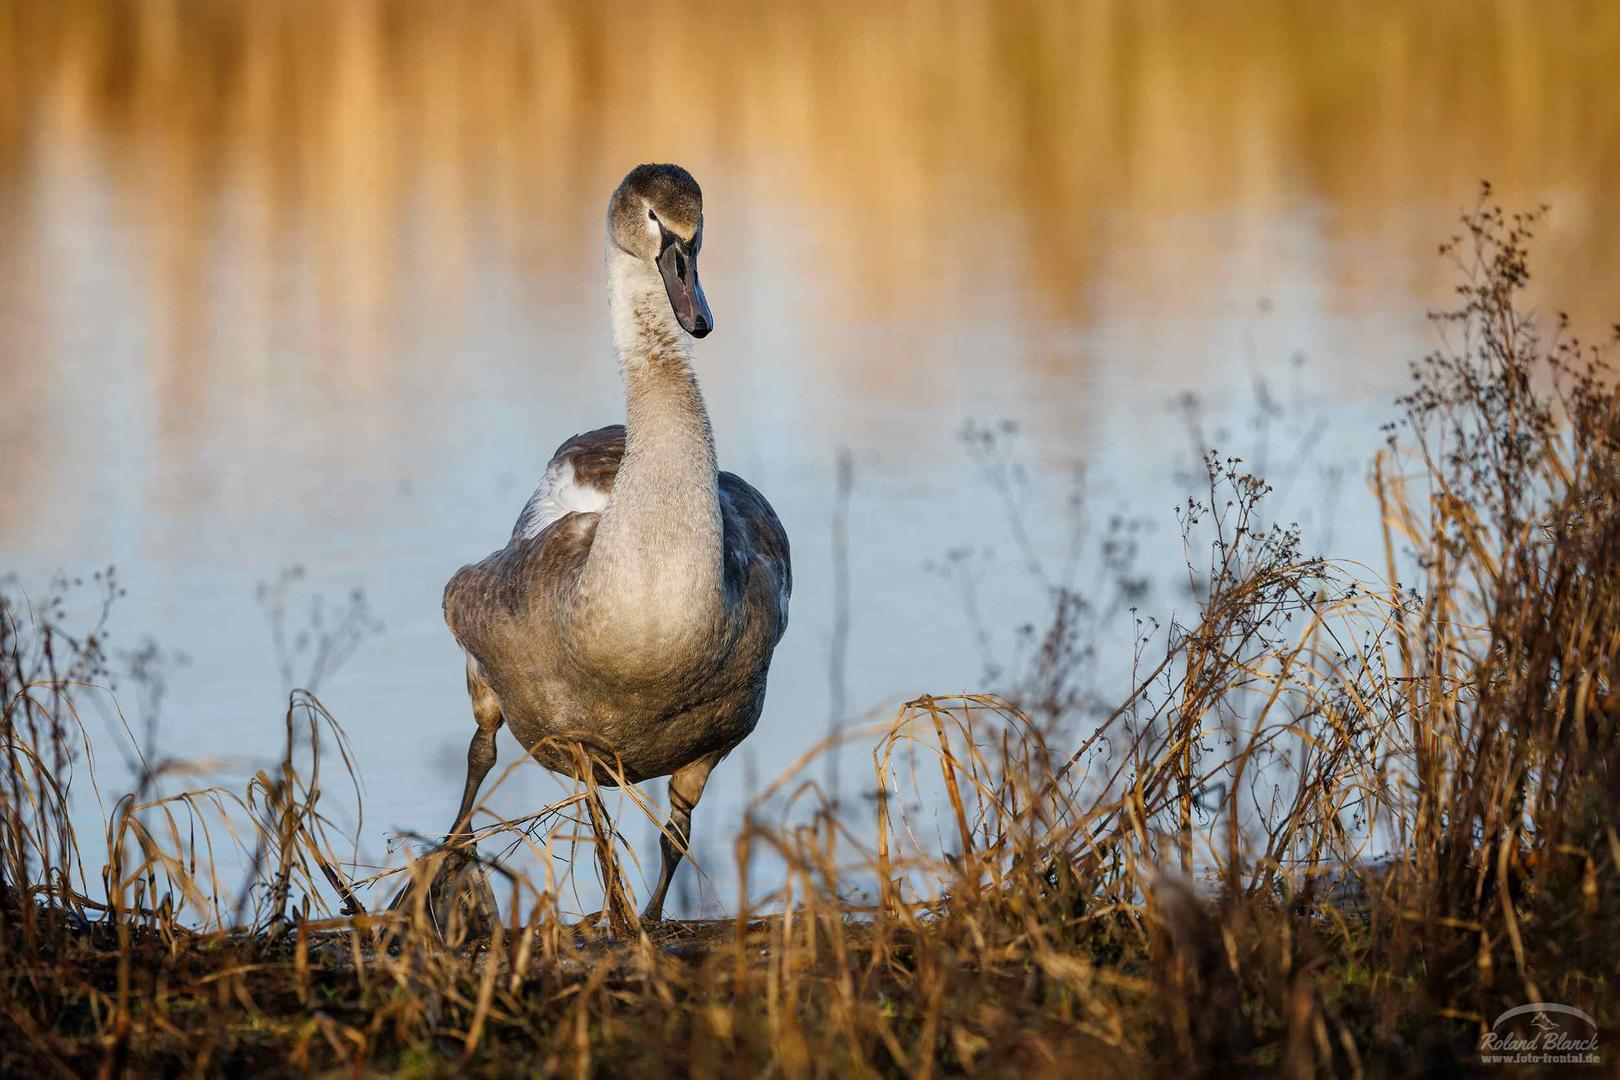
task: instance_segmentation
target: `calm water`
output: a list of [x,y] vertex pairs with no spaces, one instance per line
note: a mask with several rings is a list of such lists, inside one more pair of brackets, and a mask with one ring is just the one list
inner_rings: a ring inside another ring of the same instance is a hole
[[[320,690],[351,736],[366,788],[362,852],[375,857],[391,830],[440,831],[454,808],[470,724],[458,652],[439,618],[440,588],[455,568],[499,546],[558,440],[622,416],[600,278],[601,207],[620,175],[638,160],[680,160],[706,190],[705,282],[719,327],[697,350],[723,462],[767,492],[794,538],[798,590],[762,730],[715,776],[698,825],[727,837],[744,797],[822,736],[832,706],[835,460],[851,452],[849,641],[843,696],[852,712],[888,708],[914,694],[979,689],[984,658],[957,587],[929,566],[969,549],[993,653],[1042,608],[996,497],[956,437],[965,421],[1018,421],[1017,454],[1036,475],[1028,503],[1032,544],[1055,553],[1068,535],[1065,477],[1083,460],[1093,520],[1125,507],[1157,524],[1146,557],[1173,577],[1175,474],[1193,447],[1169,403],[1185,390],[1206,401],[1207,431],[1250,453],[1256,379],[1322,437],[1294,479],[1296,510],[1329,554],[1365,554],[1364,462],[1449,280],[1433,249],[1486,176],[1512,205],[1553,205],[1538,255],[1540,296],[1597,327],[1619,306],[1620,6],[1593,3],[1271,4],[844,5],[765,12],[742,2],[626,5],[0,4],[0,564],[30,586],[114,562],[128,590],[113,624],[118,648],[150,637],[189,660],[170,671],[157,741],[169,753],[258,764],[278,745],[283,682],[256,586],[299,564],[287,625],[302,627],[310,598],[362,588],[382,626]],[[532,768],[509,780],[497,805],[518,813],[554,795],[555,785]],[[1280,434],[1268,451],[1281,469],[1294,445]]]

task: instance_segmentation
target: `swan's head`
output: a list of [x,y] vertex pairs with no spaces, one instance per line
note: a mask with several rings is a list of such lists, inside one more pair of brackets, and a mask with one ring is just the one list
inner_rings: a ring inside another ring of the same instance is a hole
[[673,313],[684,330],[697,338],[709,334],[714,321],[698,278],[697,258],[702,242],[702,200],[700,186],[686,170],[674,164],[642,164],[626,175],[610,200],[607,225],[610,242],[629,256],[643,261],[661,275]]

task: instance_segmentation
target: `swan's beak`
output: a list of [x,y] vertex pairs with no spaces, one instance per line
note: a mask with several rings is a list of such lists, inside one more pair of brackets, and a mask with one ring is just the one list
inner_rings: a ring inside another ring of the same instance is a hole
[[666,244],[657,261],[674,314],[682,327],[695,338],[705,337],[713,328],[712,316],[699,280],[695,256],[681,241],[671,238]]

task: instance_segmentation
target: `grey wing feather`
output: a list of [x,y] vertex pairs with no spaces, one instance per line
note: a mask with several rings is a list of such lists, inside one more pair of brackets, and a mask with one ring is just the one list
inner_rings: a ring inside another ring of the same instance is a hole
[[762,494],[735,474],[723,471],[719,475],[719,489],[725,526],[726,574],[729,586],[739,590],[744,587],[753,569],[757,566],[771,576],[778,603],[778,619],[775,636],[779,640],[787,625],[789,602],[792,590],[791,552],[787,534],[774,510]]
[[624,452],[625,432],[623,425],[612,425],[572,437],[561,444],[553,455],[539,484],[517,519],[511,537],[513,541],[537,537],[550,525],[571,513],[599,513],[605,508]]
[[[462,567],[447,584],[442,602],[445,618],[458,642],[481,664],[491,644],[510,632],[513,619],[527,607],[531,560],[546,558],[544,547],[532,542],[566,517],[599,513],[607,504],[624,451],[624,426],[616,425],[574,436],[561,444],[553,455],[538,487],[519,516],[506,546],[479,562]],[[586,530],[595,518],[582,516],[574,519]]]

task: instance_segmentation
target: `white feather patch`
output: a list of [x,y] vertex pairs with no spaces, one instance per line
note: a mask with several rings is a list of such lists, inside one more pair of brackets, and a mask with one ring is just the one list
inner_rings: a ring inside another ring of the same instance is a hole
[[571,513],[601,513],[608,504],[607,492],[578,480],[572,461],[563,456],[552,461],[533,495],[521,514],[514,529],[514,538],[532,539],[553,523]]

